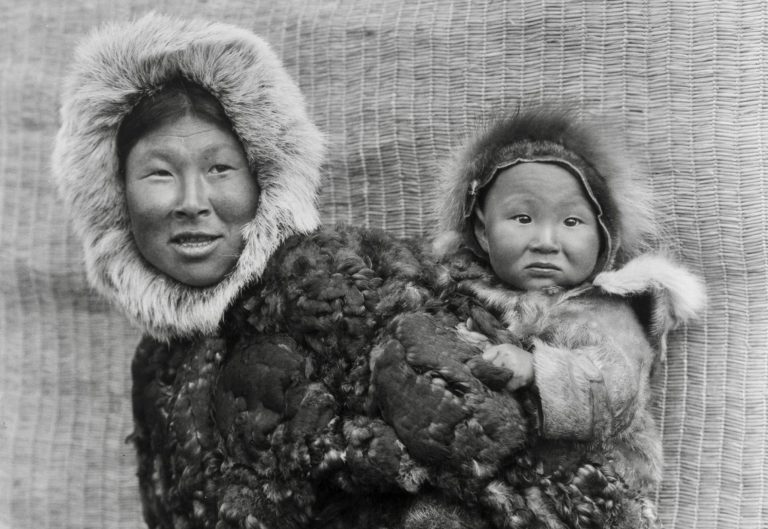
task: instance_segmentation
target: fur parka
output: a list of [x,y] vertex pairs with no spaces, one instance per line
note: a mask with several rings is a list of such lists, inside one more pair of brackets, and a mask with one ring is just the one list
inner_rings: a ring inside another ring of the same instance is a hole
[[[702,281],[662,253],[649,251],[663,241],[646,185],[629,160],[626,152],[597,125],[579,120],[571,109],[541,106],[493,119],[465,142],[445,175],[441,217],[435,236],[435,248],[445,269],[443,281],[447,288],[471,297],[496,316],[503,326],[495,332],[475,332],[480,326],[471,316],[458,327],[464,339],[479,346],[508,341],[531,351],[534,369],[534,383],[529,391],[538,405],[538,436],[527,453],[544,475],[579,476],[601,475],[606,491],[613,488],[611,504],[624,506],[611,513],[603,496],[582,512],[580,523],[597,527],[655,527],[656,519],[652,499],[662,474],[662,450],[650,407],[650,376],[656,364],[665,358],[667,332],[694,318],[703,307],[705,297]],[[473,218],[480,197],[500,171],[515,164],[530,162],[554,163],[565,167],[577,178],[593,206],[603,236],[602,249],[594,273],[582,284],[568,289],[556,287],[526,293],[506,286],[493,272],[488,257],[475,240]],[[558,520],[569,508],[564,504],[540,502],[531,496],[529,505],[543,517]],[[551,527],[561,527],[553,520]]]
[[[651,399],[650,378],[666,346],[666,333],[696,316],[703,304],[703,289],[698,278],[663,255],[641,255],[618,269],[599,273],[592,282],[572,289],[522,292],[502,285],[487,265],[469,250],[451,255],[444,280],[459,292],[480,301],[482,306],[497,317],[502,326],[488,333],[471,316],[459,325],[460,334],[469,342],[481,347],[504,342],[513,343],[531,351],[534,368],[534,386],[517,391],[531,394],[538,407],[537,433],[525,452],[541,475],[522,487],[538,492],[552,475],[571,483],[580,478],[601,482],[585,509],[571,515],[582,525],[607,528],[656,527],[657,520],[652,499],[661,480],[663,465],[660,440],[650,408]],[[562,519],[564,506],[530,498],[529,506],[542,516],[548,512],[554,521]],[[503,387],[506,380],[501,372],[496,384]],[[608,499],[619,509],[604,508]],[[498,501],[507,501],[500,491]]]
[[[307,116],[300,93],[266,43],[249,32],[229,25],[150,14],[134,22],[102,26],[81,44],[64,85],[60,127],[53,155],[54,177],[83,244],[89,282],[146,332],[133,361],[134,443],[138,452],[140,490],[146,523],[153,528],[371,527],[442,528],[477,518],[471,527],[486,527],[475,505],[441,489],[433,453],[442,454],[443,467],[458,476],[472,472],[476,465],[493,468],[523,445],[529,423],[516,398],[491,391],[473,376],[467,362],[478,350],[453,338],[456,318],[437,304],[435,267],[417,244],[398,241],[380,232],[356,229],[320,230],[315,202],[324,140]],[[115,141],[121,122],[140,100],[180,76],[203,87],[219,100],[241,142],[261,193],[256,215],[243,231],[245,247],[232,273],[212,288],[190,288],[156,271],[139,253],[131,232]],[[448,391],[439,377],[461,382],[461,390]]]

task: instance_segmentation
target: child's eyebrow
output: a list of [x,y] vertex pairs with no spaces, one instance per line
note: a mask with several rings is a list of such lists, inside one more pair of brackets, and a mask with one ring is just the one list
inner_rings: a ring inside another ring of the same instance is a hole
[[562,201],[560,205],[568,206],[573,207],[582,207],[591,208],[590,203],[583,199],[580,199],[575,197],[571,197],[566,199]]
[[594,216],[595,212],[595,207],[588,202],[583,200],[572,199],[568,199],[559,204],[558,207],[569,211],[582,212],[588,213]]
[[500,200],[500,203],[504,205],[512,204],[527,205],[534,205],[537,201],[536,197],[528,193],[522,193],[518,192],[516,193],[509,193]]

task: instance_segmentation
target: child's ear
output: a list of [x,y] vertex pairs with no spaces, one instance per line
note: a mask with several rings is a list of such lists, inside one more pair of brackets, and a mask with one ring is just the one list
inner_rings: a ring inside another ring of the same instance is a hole
[[489,253],[489,249],[488,240],[486,232],[486,225],[483,213],[478,207],[474,213],[473,220],[474,235],[479,245],[485,253]]

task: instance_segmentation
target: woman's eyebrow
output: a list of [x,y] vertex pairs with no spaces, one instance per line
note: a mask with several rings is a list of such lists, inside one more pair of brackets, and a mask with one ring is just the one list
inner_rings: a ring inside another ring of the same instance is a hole
[[159,160],[168,163],[172,163],[178,159],[178,154],[175,149],[170,149],[166,147],[154,146],[154,145],[146,148],[145,152],[142,152],[140,158],[134,161],[137,165],[149,163]]
[[170,149],[166,147],[162,147],[152,146],[145,151],[144,156],[146,157],[150,157],[169,158],[173,156],[175,149]]
[[216,154],[223,151],[237,153],[237,148],[233,146],[221,143],[215,143],[209,145],[205,147],[199,151],[204,157],[209,155]]

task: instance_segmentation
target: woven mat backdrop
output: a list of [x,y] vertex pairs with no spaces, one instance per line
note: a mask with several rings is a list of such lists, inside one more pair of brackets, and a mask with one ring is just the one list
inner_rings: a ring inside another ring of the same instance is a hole
[[271,41],[305,92],[313,117],[330,138],[330,155],[321,202],[324,220],[383,227],[399,234],[418,234],[430,225],[426,205],[434,194],[432,181],[454,142],[478,114],[523,101],[569,99],[589,111],[615,116],[652,177],[658,200],[687,263],[705,276],[711,301],[704,320],[672,338],[669,360],[656,385],[667,466],[659,507],[668,528],[768,528],[768,267],[766,171],[768,108],[766,104],[768,5],[764,0],[705,2],[666,0],[525,0],[491,1],[390,0],[332,1],[216,0],[42,1],[0,0],[0,331],[0,527],[11,529],[108,529],[141,527],[132,449],[123,440],[131,432],[129,363],[138,335],[122,317],[89,292],[83,277],[80,246],[72,235],[50,182],[49,155],[56,127],[59,85],[77,39],[97,23],[139,15],[148,9],[225,20],[251,28]]

